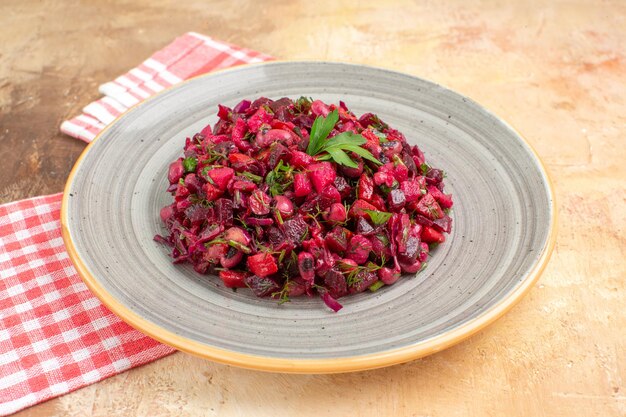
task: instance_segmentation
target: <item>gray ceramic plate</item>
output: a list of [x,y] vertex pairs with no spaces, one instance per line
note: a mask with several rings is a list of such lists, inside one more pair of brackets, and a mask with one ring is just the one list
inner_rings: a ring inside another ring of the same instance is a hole
[[[255,369],[291,372],[338,372],[380,367],[409,360],[443,349],[469,336],[502,315],[530,288],[546,264],[553,245],[555,221],[553,195],[545,171],[531,148],[511,127],[469,99],[433,83],[412,76],[369,67],[331,63],[279,62],[233,69],[193,79],[160,94],[123,115],[99,136],[80,158],[70,176],[63,201],[62,222],[65,242],[73,262],[90,289],[113,311],[137,329],[176,348],[217,361]],[[410,142],[418,143],[431,163],[447,172],[446,188],[455,198],[453,231],[447,242],[435,251],[425,271],[374,293],[367,292],[340,300],[345,308],[335,315],[316,298],[302,298],[281,306],[269,299],[257,299],[247,290],[233,291],[222,287],[219,278],[195,274],[190,266],[172,265],[166,249],[151,240],[161,229],[158,212],[172,198],[165,192],[168,163],[180,155],[185,138],[216,121],[216,104],[234,105],[243,98],[312,96],[328,102],[345,101],[355,113],[374,112],[405,134]]]

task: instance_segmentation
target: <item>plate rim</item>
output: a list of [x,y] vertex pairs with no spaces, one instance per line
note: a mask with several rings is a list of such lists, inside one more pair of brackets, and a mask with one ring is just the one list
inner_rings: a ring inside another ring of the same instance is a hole
[[[384,367],[415,360],[448,348],[468,338],[499,319],[521,300],[537,281],[547,265],[555,247],[558,216],[554,186],[546,166],[530,142],[509,123],[475,100],[443,85],[411,74],[374,66],[333,61],[307,61],[275,60],[266,62],[236,66],[195,76],[165,89],[132,106],[104,128],[87,146],[76,161],[67,179],[63,193],[60,218],[62,238],[70,259],[82,280],[93,294],[108,308],[130,326],[156,340],[183,352],[224,364],[260,371],[309,374],[353,372]],[[173,89],[197,79],[215,76],[225,72],[240,71],[252,67],[290,64],[326,64],[368,68],[397,75],[413,77],[458,95],[496,119],[514,132],[534,157],[547,186],[549,205],[551,210],[549,232],[540,256],[527,275],[513,291],[476,317],[447,332],[408,346],[365,355],[347,357],[316,359],[280,358],[249,354],[222,349],[192,340],[165,329],[139,315],[109,294],[91,273],[80,257],[71,237],[68,210],[71,185],[83,160],[97,140],[124,117],[148,102]]]

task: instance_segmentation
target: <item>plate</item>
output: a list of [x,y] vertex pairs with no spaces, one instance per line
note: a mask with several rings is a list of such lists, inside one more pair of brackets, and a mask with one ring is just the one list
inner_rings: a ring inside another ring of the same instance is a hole
[[[78,273],[98,298],[126,322],[153,338],[186,352],[227,364],[267,371],[310,373],[344,372],[374,368],[408,361],[444,349],[470,336],[502,315],[531,288],[546,265],[554,243],[555,209],[549,178],[534,150],[507,124],[466,97],[431,82],[400,73],[366,66],[316,62],[275,62],[232,69],[192,79],[151,98],[121,116],[95,139],[78,160],[67,182],[62,205],[63,239]],[[166,248],[152,241],[155,234],[163,231],[158,210],[172,200],[166,192],[168,164],[180,155],[185,139],[214,121],[218,102],[231,106],[244,98],[298,96],[304,95],[335,103],[342,99],[355,113],[374,112],[420,146],[430,163],[447,171],[446,190],[454,195],[453,230],[446,243],[434,251],[424,272],[403,278],[393,286],[340,299],[345,308],[335,315],[317,298],[300,298],[279,306],[274,300],[255,298],[250,291],[225,289],[217,277],[197,275],[189,265],[172,265]]]

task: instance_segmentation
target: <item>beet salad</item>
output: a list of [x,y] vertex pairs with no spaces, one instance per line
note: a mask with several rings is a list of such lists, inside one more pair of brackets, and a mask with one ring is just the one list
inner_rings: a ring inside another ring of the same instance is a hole
[[342,102],[337,105],[302,97],[294,101],[290,98],[243,100],[232,109],[219,104],[217,123],[186,139],[183,156],[170,164],[168,175],[173,202],[159,212],[168,234],[154,236],[156,240],[170,247],[174,263],[190,262],[198,273],[218,275],[227,288],[249,288],[257,297],[270,297],[284,303],[293,297],[318,295],[334,312],[342,308],[337,299],[367,290],[374,292],[401,279],[402,274],[414,274],[425,267],[430,249],[445,241],[445,234],[450,232],[452,221],[448,214],[452,206],[452,197],[444,192],[444,171],[429,165],[420,149],[407,143],[405,136],[371,112],[358,117]]

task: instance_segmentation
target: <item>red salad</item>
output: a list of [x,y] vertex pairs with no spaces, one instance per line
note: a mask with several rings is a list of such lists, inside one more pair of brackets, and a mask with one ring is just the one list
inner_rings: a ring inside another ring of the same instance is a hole
[[433,246],[444,242],[453,222],[448,214],[452,204],[451,196],[444,193],[444,171],[428,165],[420,149],[407,143],[404,135],[370,112],[358,117],[341,102],[337,105],[301,98],[297,100],[260,98],[252,102],[244,99],[232,109],[219,105],[217,123],[186,139],[183,156],[170,164],[168,175],[173,202],[159,212],[169,234],[154,239],[169,246],[175,263],[190,262],[198,273],[219,275],[225,286],[231,288],[249,288],[257,297],[271,297],[284,302],[292,297],[319,295],[334,312],[342,308],[337,299],[367,290],[375,291],[400,279],[402,273],[413,274],[422,269]]

